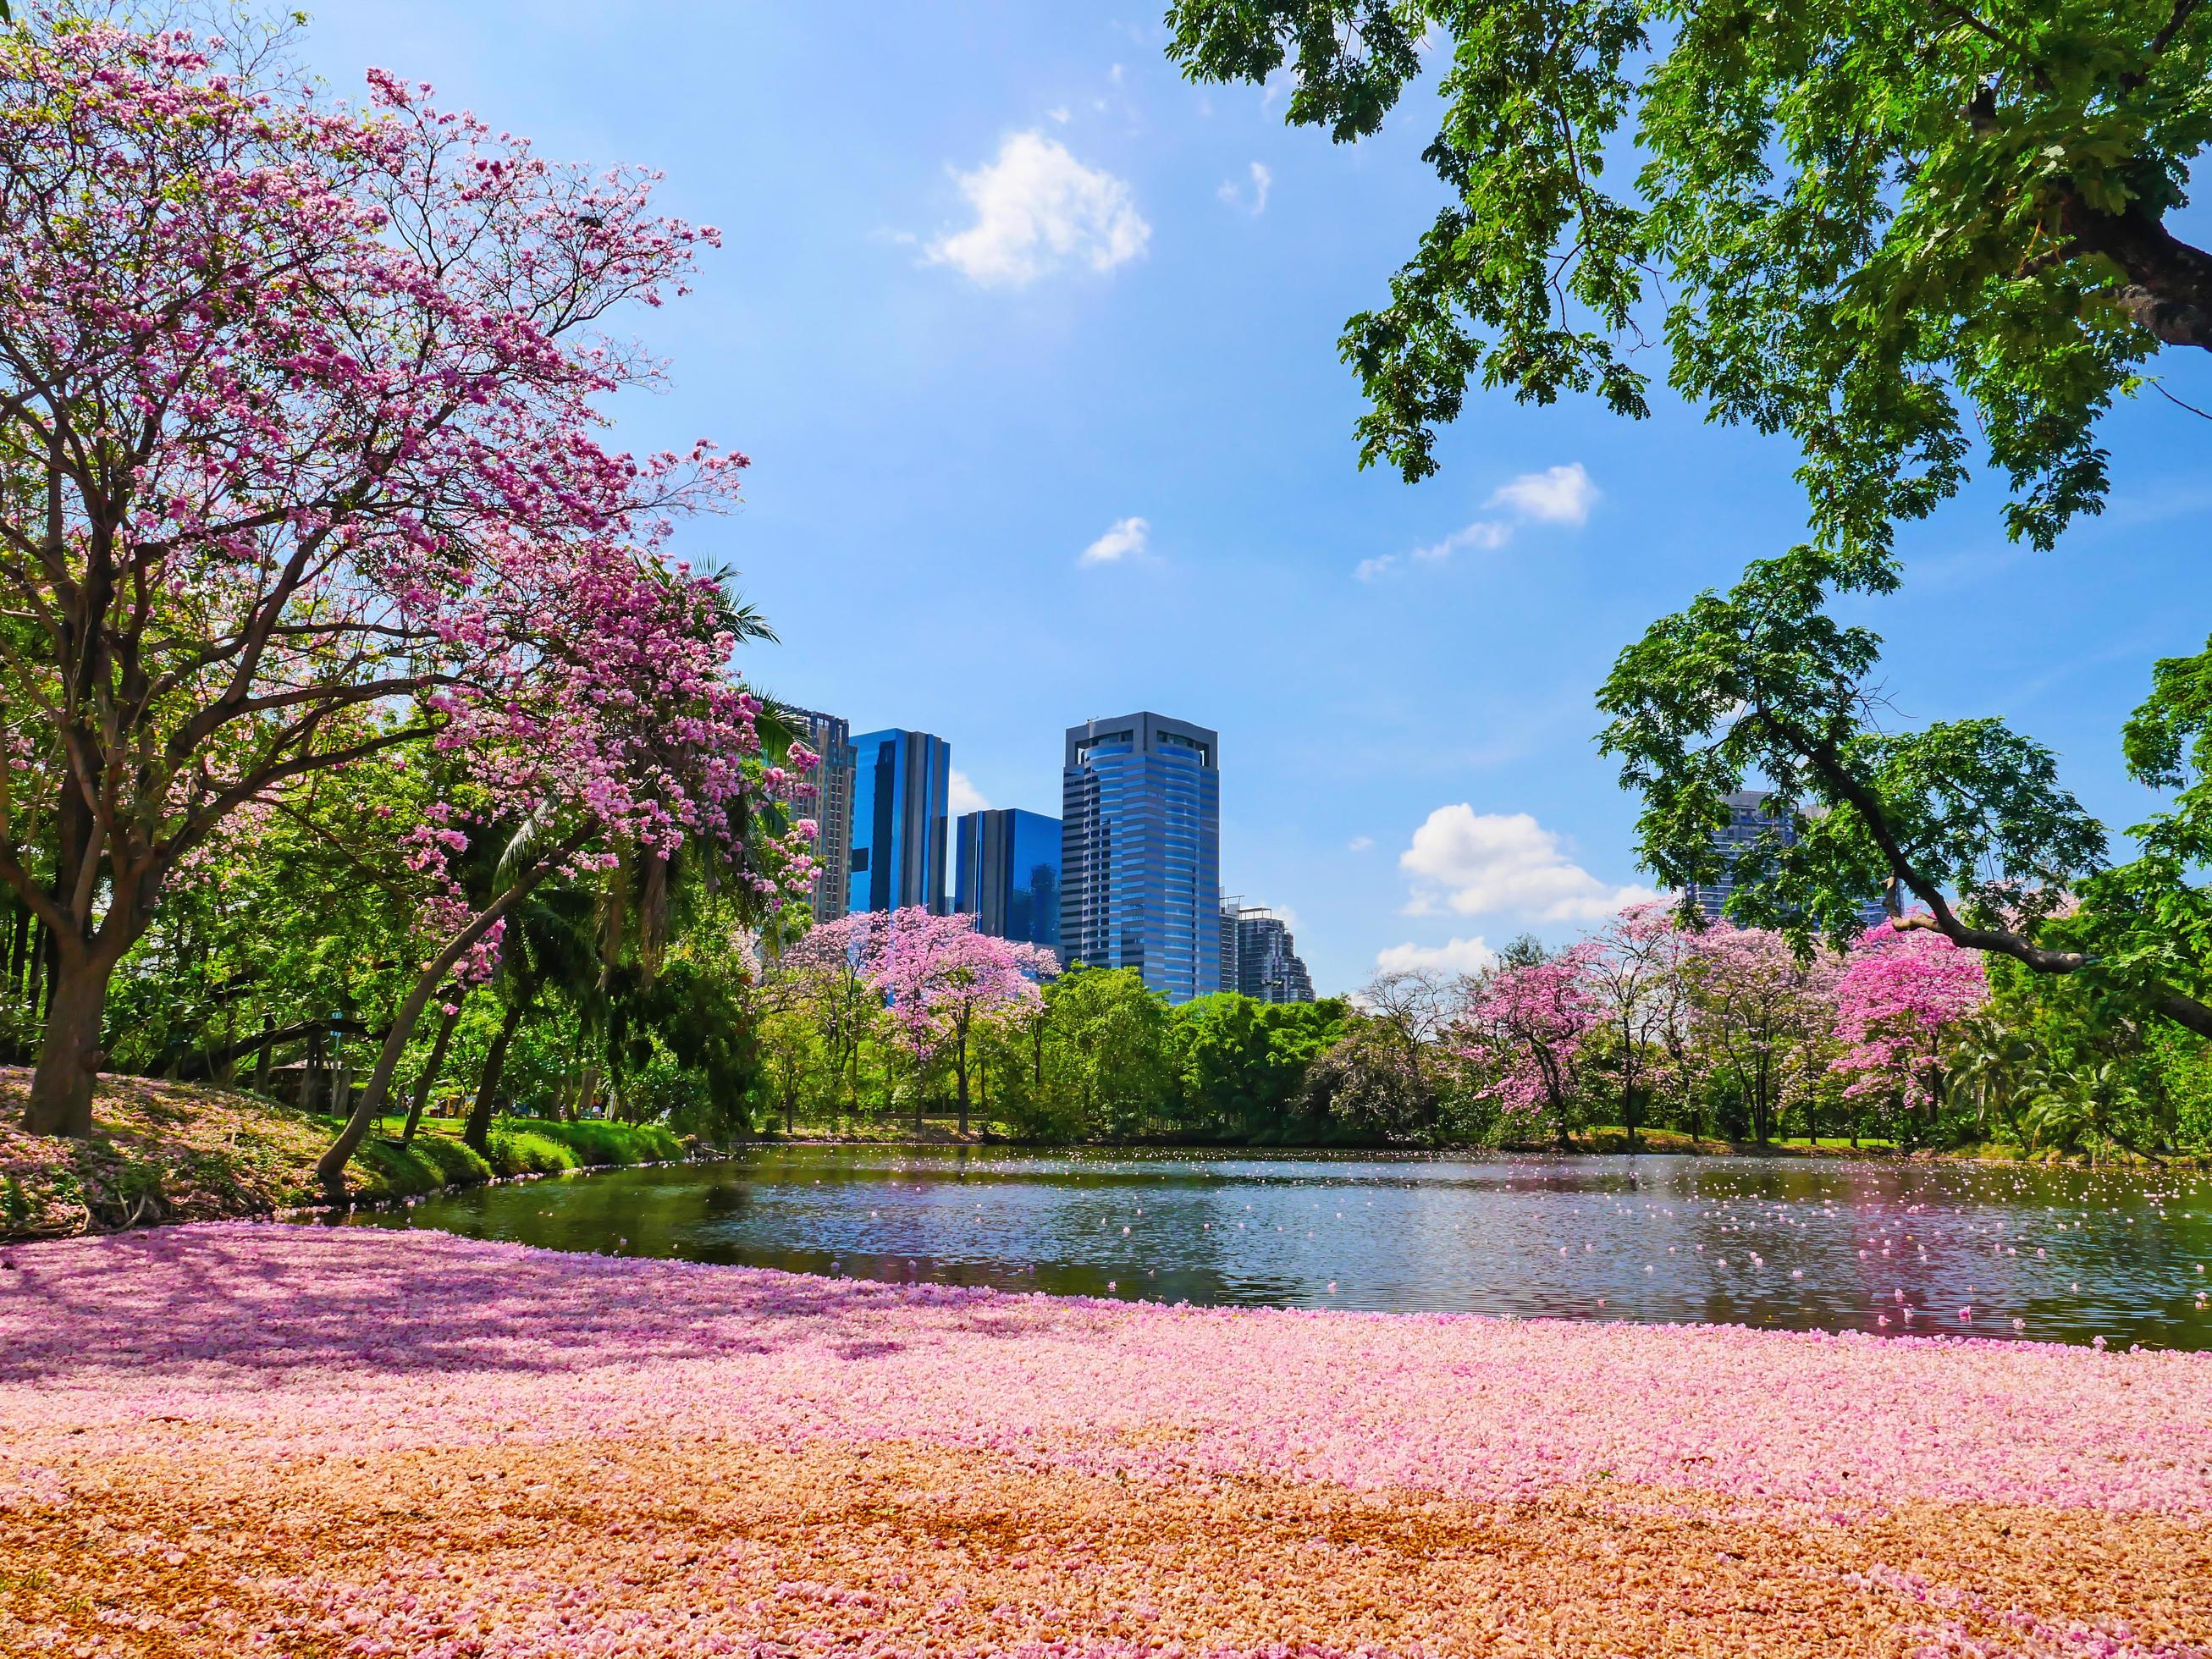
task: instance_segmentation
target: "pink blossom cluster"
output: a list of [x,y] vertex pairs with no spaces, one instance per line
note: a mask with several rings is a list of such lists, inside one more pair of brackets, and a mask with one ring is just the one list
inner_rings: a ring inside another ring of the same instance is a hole
[[[760,799],[799,796],[805,766],[763,767],[751,700],[726,672],[736,637],[719,582],[668,560],[661,546],[677,514],[726,506],[745,459],[705,441],[644,457],[605,447],[604,396],[658,379],[658,364],[602,331],[620,307],[683,292],[696,252],[718,234],[651,211],[652,173],[553,163],[471,114],[437,108],[428,87],[373,70],[362,106],[330,101],[279,68],[281,46],[127,27],[73,10],[45,9],[0,39],[0,329],[10,342],[0,418],[15,453],[46,458],[60,522],[61,557],[0,569],[24,615],[58,613],[63,590],[137,592],[142,601],[105,619],[113,659],[163,663],[99,761],[118,783],[99,792],[112,891],[149,894],[230,815],[287,781],[432,733],[465,763],[485,815],[600,833],[664,855],[689,836],[732,838]],[[9,870],[9,878],[50,923],[74,937],[94,927]],[[788,872],[754,867],[743,877],[773,900]],[[53,751],[10,724],[9,752]],[[803,853],[792,835],[766,860],[792,865]],[[434,879],[445,851],[431,840],[417,849]],[[21,708],[61,706],[27,688]]]
[[1583,941],[1553,957],[1529,965],[1503,968],[1474,988],[1461,1017],[1458,1047],[1462,1055],[1497,1073],[1487,1091],[1506,1110],[1534,1115],[1547,1109],[1558,1110],[1569,1090],[1576,1059],[1584,1042],[1604,1018],[1604,1010],[1589,978],[1600,949],[1594,941]]
[[1832,1069],[1850,1078],[1850,1093],[1887,1092],[1900,1087],[1909,1105],[1930,1104],[1939,1094],[1947,1041],[1988,999],[1987,974],[1979,954],[1960,950],[1949,939],[1925,928],[1899,929],[1885,922],[1865,931],[1835,985],[1838,1036],[1846,1046]]
[[1988,999],[1983,961],[1933,931],[1882,924],[1866,929],[1845,953],[1821,947],[1803,955],[1778,931],[1722,925],[1689,932],[1668,906],[1650,903],[1626,907],[1595,934],[1538,962],[1499,966],[1463,981],[1450,1046],[1490,1076],[1486,1092],[1509,1112],[1556,1112],[1575,1087],[1590,1038],[1607,1027],[1616,1038],[1609,1060],[1625,1094],[1639,1082],[1693,1089],[1700,1072],[1721,1065],[1750,1084],[1763,1111],[1803,1098],[1827,1070],[1846,1077],[1850,1095],[1898,1097],[1908,1107],[1926,1107],[1942,1089],[1943,1059],[1961,1024]]
[[949,1042],[961,1041],[977,1018],[1018,1018],[1039,1005],[1041,981],[1060,972],[1057,956],[1050,948],[983,933],[972,915],[937,915],[917,905],[888,912],[856,913],[814,927],[786,951],[783,966],[792,973],[831,978],[855,975],[884,998],[899,1042],[915,1063],[926,1063]]

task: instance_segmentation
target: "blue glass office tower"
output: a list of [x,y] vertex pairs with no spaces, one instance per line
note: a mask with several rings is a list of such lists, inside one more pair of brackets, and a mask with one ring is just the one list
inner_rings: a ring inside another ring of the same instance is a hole
[[1051,947],[1059,944],[1063,830],[1059,820],[1020,809],[991,809],[963,814],[957,822],[954,911],[976,916],[979,933]]
[[893,728],[866,733],[852,739],[854,768],[847,904],[849,911],[884,911],[919,905],[945,915],[948,818],[949,744],[932,734]]
[[1217,732],[1150,712],[1071,726],[1065,735],[1060,952],[1064,961],[1139,970],[1147,986],[1178,1003],[1216,990],[1219,976],[1219,775]]

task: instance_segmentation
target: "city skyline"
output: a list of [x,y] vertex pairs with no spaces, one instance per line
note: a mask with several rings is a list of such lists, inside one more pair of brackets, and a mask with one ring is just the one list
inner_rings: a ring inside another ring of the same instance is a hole
[[[814,851],[820,865],[811,886],[817,921],[831,921],[855,910],[885,910],[915,902],[939,914],[974,915],[978,932],[1058,948],[1063,961],[1143,968],[1146,951],[1098,944],[1104,933],[1088,936],[1097,957],[1087,957],[1063,941],[1063,873],[1073,844],[1062,818],[1015,806],[958,808],[972,788],[951,761],[954,745],[942,735],[893,726],[851,737],[849,719],[779,701],[775,708],[820,760]],[[1193,886],[1193,933],[1215,928],[1218,944],[1209,969],[1196,949],[1187,976],[1179,965],[1158,988],[1177,1002],[1218,989],[1277,1002],[1314,1000],[1314,981],[1291,943],[1288,906],[1249,905],[1222,896],[1218,861],[1218,732],[1170,718],[1144,713],[1063,730],[1064,758],[1073,758],[1078,729],[1094,744],[1101,725],[1142,726],[1145,743],[1203,749],[1213,781],[1209,820],[1195,835],[1212,846],[1212,921],[1207,919],[1203,886]],[[1242,972],[1242,943],[1249,931],[1253,972]],[[1164,939],[1152,929],[1153,981]],[[1063,767],[1063,813],[1074,795]],[[949,872],[950,890],[930,884]]]

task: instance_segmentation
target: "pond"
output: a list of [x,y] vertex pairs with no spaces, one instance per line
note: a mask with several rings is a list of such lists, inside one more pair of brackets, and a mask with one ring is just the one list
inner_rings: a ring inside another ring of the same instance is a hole
[[659,1256],[799,1271],[1163,1301],[1670,1322],[2212,1348],[2212,1177],[2177,1172],[2107,1171],[1902,1161],[1682,1157],[1390,1156],[801,1146],[768,1148],[725,1162],[502,1184],[352,1218],[352,1224],[419,1226],[562,1249]]

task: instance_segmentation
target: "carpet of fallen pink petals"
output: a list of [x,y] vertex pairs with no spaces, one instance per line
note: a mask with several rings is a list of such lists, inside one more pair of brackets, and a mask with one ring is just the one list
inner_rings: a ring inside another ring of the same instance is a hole
[[[1607,1525],[1665,1530],[1685,1519],[1771,1535],[1891,1526],[1901,1514],[2078,1516],[2078,1528],[2156,1527],[2164,1552],[2212,1520],[2212,1355],[2000,1343],[1431,1316],[1201,1309],[814,1278],[750,1269],[543,1252],[427,1232],[228,1223],[0,1251],[0,1522],[64,1529],[153,1469],[298,1468],[301,1459],[566,1461],[592,1446],[608,1470],[714,1443],[801,1461],[878,1452],[1062,1495],[1036,1502],[1084,1508],[1070,1491],[1218,1492],[1235,1481],[1401,1504],[1413,1498],[1510,1514],[1519,1505],[1600,1505]],[[700,1644],[497,1645],[489,1638],[376,1646],[388,1608],[359,1588],[360,1639],[280,1651],[716,1652],[707,1634],[765,1639],[766,1613],[687,1626]],[[2007,1628],[2058,1630],[2052,1651],[2177,1654],[2197,1650],[2106,1626],[2094,1638],[1990,1602]],[[1911,1562],[1865,1561],[1850,1595],[1893,1603],[1917,1579]],[[122,1638],[86,1652],[224,1651]],[[986,1650],[981,1630],[950,1632],[941,1651]],[[840,1643],[869,1621],[842,1603]],[[1928,1651],[2041,1652],[2033,1644]],[[16,1632],[63,1628],[22,1614]],[[1231,1628],[1198,1620],[1193,1641]]]

